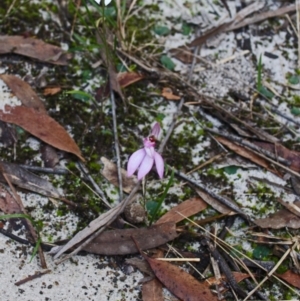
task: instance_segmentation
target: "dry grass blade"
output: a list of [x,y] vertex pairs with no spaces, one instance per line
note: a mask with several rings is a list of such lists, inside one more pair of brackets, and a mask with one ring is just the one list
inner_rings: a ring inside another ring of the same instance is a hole
[[281,264],[284,260],[289,254],[289,253],[297,247],[297,243],[295,241],[293,245],[293,246],[287,250],[283,256],[280,259],[275,266],[267,275],[255,288],[251,291],[243,301],[245,301],[249,299],[262,285],[265,282],[270,278]]
[[[228,254],[231,254],[227,251],[230,250],[234,252],[245,258],[251,262],[257,267],[258,267],[264,271],[268,272],[268,270],[255,261],[254,261],[245,254],[240,251],[229,244],[225,241],[216,236],[200,225],[199,225],[193,221],[191,219],[187,218],[188,221],[200,229],[205,233],[210,236],[212,236],[215,240],[216,238],[216,242],[221,249]],[[283,281],[277,276],[273,273],[272,272],[272,277],[279,281],[292,291],[300,297],[300,293],[295,290],[290,286]],[[294,243],[293,247],[296,247],[296,244]],[[291,247],[288,251],[292,250]]]

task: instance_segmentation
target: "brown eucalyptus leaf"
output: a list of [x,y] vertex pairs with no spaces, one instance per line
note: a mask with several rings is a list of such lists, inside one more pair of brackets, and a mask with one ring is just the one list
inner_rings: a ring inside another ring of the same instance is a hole
[[10,182],[24,189],[38,193],[47,196],[55,198],[60,198],[61,196],[57,189],[48,181],[24,169],[16,164],[1,162],[0,160],[0,171],[1,169],[0,177],[0,182],[7,183],[5,178],[3,177],[2,173],[5,173]]
[[163,294],[162,285],[160,281],[155,278],[143,284],[142,289],[142,291],[143,301],[164,301],[165,299]]
[[225,214],[229,214],[231,211],[228,207],[224,205],[220,202],[212,197],[207,193],[199,189],[196,189],[197,194],[208,204],[214,208],[216,210],[221,213]]
[[4,74],[0,74],[0,79],[2,79],[11,90],[14,95],[21,101],[24,106],[33,108],[39,111],[45,112],[46,114],[46,110],[43,102],[42,101],[30,86],[30,85],[18,77],[13,75]]
[[149,257],[143,254],[143,256],[148,262],[157,278],[164,284],[167,289],[181,300],[186,301],[216,301],[219,299],[213,295],[208,286],[208,282],[200,282],[192,276],[183,270],[176,266],[168,262],[162,261],[157,260]]
[[300,153],[296,151],[290,150],[282,145],[277,143],[258,142],[254,142],[252,143],[274,154],[275,155],[283,158],[290,162],[289,167],[295,171],[300,172]]
[[64,128],[52,118],[43,112],[39,112],[32,108],[29,108],[22,106],[11,107],[6,105],[5,107],[5,111],[0,110],[0,120],[10,123],[16,124],[33,135],[52,146],[61,150],[75,154],[78,157],[83,161],[85,161],[81,154],[80,149]]
[[[117,187],[119,186],[118,175],[117,166],[105,157],[101,157],[101,160],[104,165],[104,169],[100,173],[111,183]],[[121,169],[122,179],[122,183],[123,191],[127,193],[130,193],[133,188],[137,183],[137,177],[135,176],[127,177],[127,172],[123,169]]]
[[[151,280],[144,283],[143,282],[142,289],[142,300],[145,301],[164,301],[165,299],[163,294],[163,290],[162,283],[156,278],[155,278]],[[164,257],[163,251],[159,250],[158,249],[155,255],[154,254],[155,258],[160,258]]]
[[232,142],[229,140],[223,137],[215,137],[216,140],[230,149],[239,155],[250,160],[251,161],[277,175],[277,176],[282,177],[280,173],[276,170],[264,159],[253,153],[252,151],[245,148]]
[[19,54],[39,60],[48,63],[59,65],[67,65],[69,59],[71,59],[72,55],[63,51],[60,47],[56,46],[46,43],[41,40],[29,37],[25,38],[22,36],[12,36],[4,35],[0,37],[0,54],[13,53]]
[[300,275],[291,271],[292,270],[289,270],[282,274],[280,274],[276,273],[276,276],[282,279],[289,284],[299,289],[300,289]]
[[141,80],[145,77],[144,76],[138,73],[134,72],[122,72],[117,74],[117,79],[119,83],[119,85],[123,88],[127,87],[127,86],[131,85],[136,82]]
[[300,218],[288,210],[286,209],[282,209],[277,212],[268,216],[269,217],[257,219],[253,222],[257,225],[262,228],[266,228],[279,229],[287,227],[289,228],[298,229],[300,228]]
[[156,224],[159,224],[167,222],[172,222],[177,223],[185,219],[185,217],[189,217],[198,213],[203,210],[207,207],[207,205],[201,198],[197,197],[195,197],[187,200],[176,206],[170,210],[157,221]]
[[6,214],[22,213],[22,211],[20,207],[11,194],[1,186],[0,187],[0,210]]
[[137,240],[140,246],[143,250],[154,248],[161,245],[173,240],[177,237],[175,223],[163,223],[165,224],[155,225],[147,228],[125,229],[117,230],[113,230],[107,231],[102,233],[86,246],[84,248],[85,251],[97,254],[106,255],[118,255],[133,254],[138,252],[135,244],[132,239],[132,235]]

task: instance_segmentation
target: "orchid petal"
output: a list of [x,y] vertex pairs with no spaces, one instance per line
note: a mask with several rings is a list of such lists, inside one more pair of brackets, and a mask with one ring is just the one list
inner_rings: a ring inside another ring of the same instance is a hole
[[147,155],[146,155],[143,160],[140,166],[138,173],[138,180],[140,180],[145,177],[146,174],[148,174],[152,167],[154,163],[154,159]]
[[160,132],[160,125],[157,121],[152,128],[151,133],[151,135],[154,135],[157,139]]
[[155,152],[154,147],[145,147],[144,149],[146,153],[149,157],[154,158]]
[[155,152],[154,157],[156,167],[158,175],[159,175],[160,179],[164,178],[163,177],[164,171],[164,162],[162,157],[159,153]]
[[138,168],[140,166],[146,155],[144,148],[143,148],[141,149],[140,149],[135,152],[130,156],[127,167],[127,176],[129,177],[133,175],[134,173]]

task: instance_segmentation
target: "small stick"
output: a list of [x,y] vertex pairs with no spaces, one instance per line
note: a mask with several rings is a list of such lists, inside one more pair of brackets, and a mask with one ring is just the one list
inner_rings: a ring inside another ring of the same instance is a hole
[[122,178],[121,167],[120,152],[119,145],[118,132],[117,127],[116,110],[116,106],[114,92],[112,88],[112,85],[110,80],[110,98],[112,106],[113,127],[113,128],[115,144],[115,148],[117,160],[118,177],[119,189],[119,201],[121,202],[123,195]]
[[207,238],[202,241],[202,244],[207,245],[207,246],[213,257],[219,264],[219,266],[223,273],[225,274],[226,278],[228,281],[233,290],[240,296],[244,298],[247,296],[247,293],[242,290],[237,283],[228,265],[224,259],[218,251],[208,239]]
[[19,166],[27,170],[44,173],[51,174],[53,174],[64,175],[69,173],[68,169],[64,168],[50,168],[37,166],[25,165],[21,164]]
[[240,214],[248,220],[249,220],[249,216],[248,218],[243,211],[233,202],[226,199],[207,188],[206,186],[193,180],[184,174],[174,169],[174,173],[181,178],[190,183],[194,186],[202,190],[203,190],[211,196],[232,210]]
[[218,130],[205,127],[204,129],[214,134],[216,134],[226,138],[232,141],[239,143],[240,145],[245,146],[251,149],[264,154],[272,159],[277,161],[286,165],[290,165],[290,162],[283,158],[279,157],[268,151],[251,143],[240,137],[236,136],[232,134],[226,134],[228,133],[218,131]]
[[166,261],[171,262],[175,261],[182,262],[188,261],[189,262],[200,262],[200,258],[156,258],[157,260],[162,261]]
[[33,275],[31,275],[15,283],[16,286],[19,286],[26,283],[30,281],[38,278],[41,277],[46,274],[50,273],[52,271],[49,269],[46,270],[37,272]]

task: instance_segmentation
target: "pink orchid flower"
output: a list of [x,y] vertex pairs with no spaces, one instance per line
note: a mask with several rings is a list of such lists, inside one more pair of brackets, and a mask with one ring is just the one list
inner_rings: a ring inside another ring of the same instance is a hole
[[156,152],[154,148],[156,143],[156,139],[157,139],[160,132],[160,125],[156,122],[153,127],[151,133],[148,137],[143,139],[144,148],[138,150],[131,155],[128,162],[127,171],[127,176],[131,177],[138,168],[138,180],[142,179],[150,172],[155,162],[156,169],[158,174],[160,178],[163,178],[164,168],[164,162],[162,156]]

